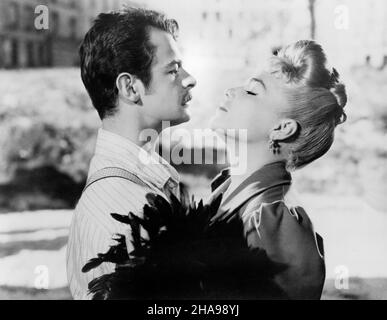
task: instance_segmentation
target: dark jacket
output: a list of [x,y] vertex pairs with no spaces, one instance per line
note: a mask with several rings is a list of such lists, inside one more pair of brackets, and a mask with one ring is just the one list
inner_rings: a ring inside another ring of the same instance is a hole
[[[226,222],[241,221],[244,237],[249,248],[265,255],[273,265],[281,266],[273,275],[273,283],[280,288],[282,294],[271,298],[306,299],[320,299],[325,279],[325,268],[322,238],[314,232],[313,226],[308,216],[303,208],[299,206],[291,206],[285,202],[291,183],[291,176],[282,162],[276,162],[264,166],[252,174],[246,179],[230,194],[224,198],[220,209],[213,220]],[[225,192],[230,182],[228,171],[224,170],[212,182],[212,197]],[[260,293],[256,296],[266,296]],[[263,288],[256,288],[257,292]]]

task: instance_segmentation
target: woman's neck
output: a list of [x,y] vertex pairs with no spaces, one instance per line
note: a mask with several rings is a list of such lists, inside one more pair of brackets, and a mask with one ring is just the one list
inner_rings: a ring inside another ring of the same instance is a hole
[[[231,176],[230,177],[231,181],[229,186],[224,196],[224,200],[244,181],[251,175],[258,170],[264,166],[268,164],[276,162],[285,161],[284,157],[280,155],[274,155],[268,147],[267,143],[246,143],[238,142],[238,147],[239,153],[237,161],[237,166],[231,166],[230,171]],[[241,170],[242,167],[245,170]]]
[[[239,141],[237,150],[239,150],[239,154],[237,156],[237,166],[231,166],[231,178],[235,177],[246,176],[251,174],[265,165],[275,162],[281,161],[285,161],[284,157],[280,155],[273,154],[269,148],[267,143],[247,143]],[[238,168],[238,170],[235,169]]]

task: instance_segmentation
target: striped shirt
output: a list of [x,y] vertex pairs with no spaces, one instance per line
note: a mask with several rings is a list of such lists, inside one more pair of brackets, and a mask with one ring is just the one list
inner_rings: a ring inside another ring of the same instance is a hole
[[[83,193],[75,209],[70,228],[67,251],[67,273],[70,290],[74,299],[90,299],[88,292],[88,283],[93,279],[107,273],[111,273],[114,269],[114,264],[105,263],[87,273],[82,273],[81,269],[90,259],[96,257],[98,253],[105,253],[114,242],[111,237],[118,232],[127,236],[130,232],[128,226],[113,219],[109,213],[127,214],[131,211],[141,217],[143,207],[146,202],[145,196],[149,191],[163,195],[170,192],[178,196],[179,190],[179,176],[175,169],[155,152],[147,152],[126,138],[100,128],[98,133],[95,152],[91,161],[88,176],[89,177],[99,170],[108,167],[118,167],[137,175],[149,188],[140,185],[128,180],[117,177],[106,178],[90,185]],[[130,240],[126,244],[130,246]]]

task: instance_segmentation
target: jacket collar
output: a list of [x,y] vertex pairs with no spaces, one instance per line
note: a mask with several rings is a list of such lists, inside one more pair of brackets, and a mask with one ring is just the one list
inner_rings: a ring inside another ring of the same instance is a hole
[[[223,200],[219,214],[225,218],[229,217],[234,212],[239,209],[251,199],[267,190],[277,186],[290,185],[292,180],[290,173],[286,170],[286,166],[284,162],[275,162],[266,165],[254,172],[249,176],[232,192]],[[214,186],[218,185],[217,189],[213,192],[217,195],[225,192],[230,184],[230,178],[229,171],[225,171],[216,177],[212,184]]]

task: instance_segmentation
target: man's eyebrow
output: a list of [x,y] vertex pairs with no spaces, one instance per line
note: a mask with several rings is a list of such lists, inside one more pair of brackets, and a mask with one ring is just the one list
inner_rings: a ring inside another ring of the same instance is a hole
[[261,84],[266,91],[266,86],[264,82],[263,81],[263,80],[262,80],[254,77],[249,80],[252,80]]
[[181,67],[182,63],[182,61],[178,59],[174,59],[176,60],[173,60],[170,62],[165,66],[166,68],[171,67],[176,64],[179,66],[177,67]]

